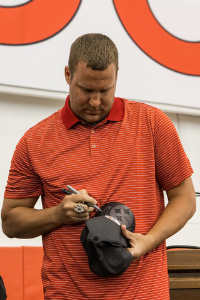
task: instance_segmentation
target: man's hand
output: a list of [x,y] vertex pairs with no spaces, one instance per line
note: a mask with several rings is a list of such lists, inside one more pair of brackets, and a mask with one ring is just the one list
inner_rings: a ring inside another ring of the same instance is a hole
[[151,250],[150,243],[147,236],[137,233],[133,233],[127,230],[125,225],[122,225],[121,227],[122,233],[125,238],[129,240],[130,248],[127,248],[127,250],[131,253],[133,257],[133,261],[135,261],[140,258],[144,255],[149,251]]
[[86,190],[79,190],[80,194],[78,194],[66,195],[63,199],[61,203],[57,206],[57,216],[61,224],[67,224],[69,225],[85,221],[88,219],[90,214],[94,209],[93,207],[89,207],[86,205],[84,205],[84,212],[82,213],[78,213],[74,211],[74,208],[76,204],[86,202],[93,204],[96,204],[97,202],[95,199],[89,196]]

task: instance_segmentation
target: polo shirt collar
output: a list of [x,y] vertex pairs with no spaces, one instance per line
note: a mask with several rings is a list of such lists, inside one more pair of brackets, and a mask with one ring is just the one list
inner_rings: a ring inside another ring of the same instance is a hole
[[[64,126],[68,129],[74,125],[78,122],[81,121],[72,111],[70,108],[69,103],[69,96],[67,96],[66,101],[64,106],[61,110],[61,116]],[[124,105],[121,98],[116,97],[115,96],[113,105],[109,113],[105,119],[111,121],[119,121],[123,120],[124,114]]]

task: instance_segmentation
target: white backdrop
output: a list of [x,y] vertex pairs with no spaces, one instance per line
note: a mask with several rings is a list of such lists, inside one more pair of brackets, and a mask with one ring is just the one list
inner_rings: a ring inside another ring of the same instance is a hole
[[[173,71],[158,63],[149,56],[136,45],[127,32],[121,22],[115,9],[114,3],[121,1],[103,0],[82,0],[78,9],[74,17],[62,31],[52,37],[44,41],[28,45],[6,45],[2,44],[2,36],[3,32],[2,27],[0,33],[0,84],[48,90],[67,92],[68,88],[64,79],[64,67],[67,63],[68,59],[70,45],[80,35],[91,32],[99,32],[108,35],[116,44],[119,50],[119,66],[120,66],[116,96],[145,101],[178,105],[187,107],[200,108],[200,76],[193,76]],[[189,41],[198,46],[200,39],[200,0],[139,0],[148,3],[154,16],[164,29],[179,40]],[[16,0],[0,0],[0,6],[9,6],[18,5],[27,6],[33,4],[35,0],[30,1]],[[121,0],[124,6],[128,6],[131,0]],[[199,52],[199,60],[196,61],[197,67],[200,66],[200,50]],[[0,19],[1,16],[3,7],[0,7]],[[36,0],[41,3],[45,0]],[[167,49],[166,53],[171,51],[171,49]],[[155,34],[152,33],[152,40]],[[8,7],[7,10],[12,9]]]

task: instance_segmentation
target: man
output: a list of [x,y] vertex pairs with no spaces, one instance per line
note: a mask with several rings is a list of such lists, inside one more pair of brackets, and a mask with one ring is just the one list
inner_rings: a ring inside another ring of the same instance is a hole
[[[69,94],[64,107],[26,132],[17,146],[12,161],[2,211],[3,230],[8,237],[30,238],[42,235],[44,252],[42,275],[45,299],[164,299],[169,299],[169,291],[165,239],[172,235],[182,228],[195,212],[195,193],[191,179],[192,169],[173,125],[163,113],[156,108],[137,102],[114,97],[118,71],[118,53],[115,44],[106,36],[99,34],[87,34],[78,38],[71,46],[69,65],[65,69],[65,77],[69,87]],[[89,269],[87,258],[80,241],[80,236],[86,220],[94,214],[94,208],[84,205],[84,213],[78,213],[74,209],[78,203],[87,202],[101,206],[110,201],[118,201],[125,204],[133,211],[136,222],[135,233],[129,232],[122,224],[122,234],[131,241],[128,250],[132,253],[133,261],[125,273],[119,276],[106,278],[95,275]],[[63,195],[62,189],[70,184],[82,194]],[[43,210],[33,209],[40,194],[42,196]],[[164,209],[163,189],[167,191],[169,203]]]

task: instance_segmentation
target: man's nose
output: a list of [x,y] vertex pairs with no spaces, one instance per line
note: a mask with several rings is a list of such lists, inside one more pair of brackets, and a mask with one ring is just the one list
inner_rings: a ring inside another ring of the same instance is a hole
[[89,103],[91,107],[96,108],[101,104],[101,96],[99,92],[96,92],[91,94],[89,99]]

